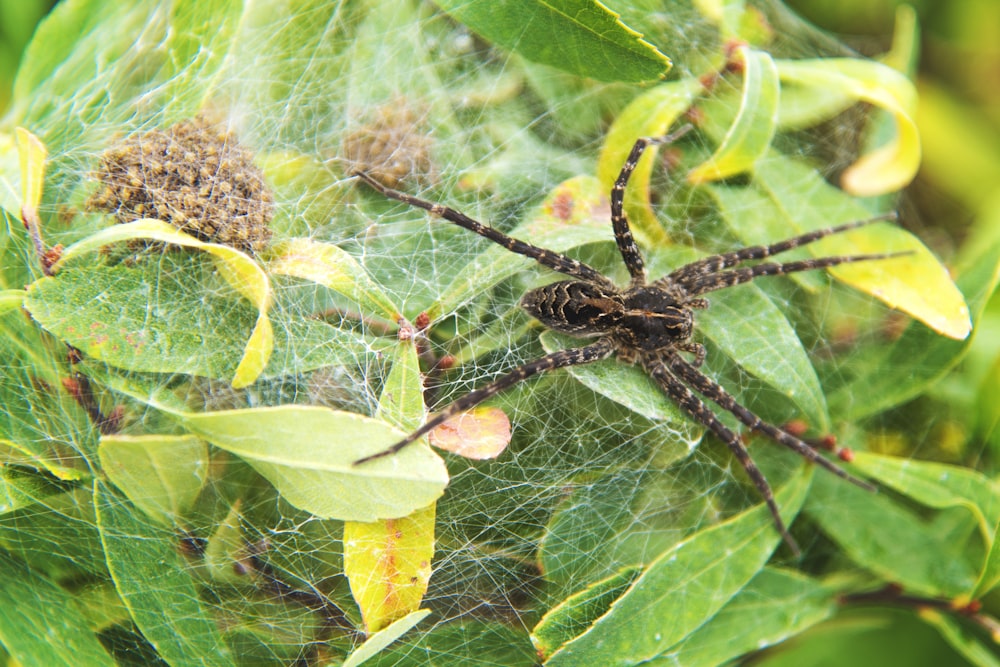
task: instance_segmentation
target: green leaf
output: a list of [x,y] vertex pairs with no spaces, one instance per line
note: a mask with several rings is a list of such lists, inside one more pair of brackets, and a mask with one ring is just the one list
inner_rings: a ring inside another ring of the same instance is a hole
[[205,442],[192,436],[168,436],[148,435],[144,436],[106,435],[101,438],[98,451],[103,472],[114,485],[151,518],[165,525],[172,526],[191,507],[201,491],[207,478],[209,465],[208,448]]
[[175,538],[172,532],[154,528],[149,522],[139,517],[133,508],[120,500],[102,483],[96,482],[94,488],[97,522],[109,570],[119,594],[126,605],[135,624],[164,660],[171,664],[190,664],[225,667],[234,665],[229,649],[219,632],[215,621],[200,601],[196,584],[173,544]]
[[967,660],[969,665],[977,667],[1000,667],[1000,659],[997,658],[995,645],[999,637],[995,633],[991,638],[994,644],[987,644],[978,634],[963,626],[953,617],[934,610],[927,610],[921,612],[921,619],[930,626],[935,628],[948,643],[961,656]]
[[66,249],[52,268],[53,273],[75,257],[98,249],[112,243],[135,240],[150,240],[202,250],[213,258],[217,272],[235,290],[258,309],[258,317],[245,348],[243,356],[235,371],[232,382],[233,388],[241,388],[253,383],[257,379],[269,360],[273,347],[273,332],[267,312],[271,304],[271,287],[267,276],[256,262],[244,253],[228,246],[200,241],[164,222],[154,219],[141,219],[130,223],[114,225],[89,236]]
[[635,514],[636,499],[643,492],[643,483],[647,477],[642,471],[633,474],[619,473],[604,476],[588,483],[583,483],[565,500],[548,523],[541,539],[538,559],[546,581],[565,591],[574,591],[584,584],[610,576],[623,565],[635,561],[623,559],[617,551],[630,531],[648,531],[647,527]]
[[662,79],[671,66],[670,60],[642,38],[640,34],[621,23],[618,15],[600,3],[592,0],[503,0],[499,1],[479,0],[436,0],[436,4],[458,21],[464,23],[481,36],[531,60],[562,69],[570,73],[603,81],[641,82]]
[[975,589],[967,592],[970,597],[977,598],[991,590],[1000,580],[1000,547],[997,540],[997,531],[1000,526],[1000,486],[981,473],[961,467],[930,462],[881,456],[859,451],[852,465],[880,483],[925,505],[937,509],[963,507],[974,515],[986,548],[987,556]]
[[709,621],[677,645],[645,664],[651,667],[664,667],[680,665],[687,667],[711,667],[724,664],[742,655],[776,645],[787,639],[832,616],[836,611],[835,599],[829,590],[817,581],[795,571],[769,567],[762,570]]
[[390,644],[410,630],[431,613],[428,609],[415,611],[395,621],[383,629],[369,636],[364,643],[349,656],[343,663],[343,667],[355,667],[362,664],[380,652]]
[[549,610],[532,631],[532,641],[541,656],[550,656],[561,646],[586,630],[592,623],[605,614],[612,603],[622,595],[641,573],[641,567],[626,568],[593,584],[564,600],[557,606]]
[[206,2],[188,3],[176,3],[171,7],[169,32],[166,47],[171,56],[166,62],[167,66],[163,74],[165,82],[160,91],[164,98],[170,101],[171,107],[180,110],[179,116],[183,117],[195,109],[203,108],[209,89],[205,84],[215,80],[230,53],[237,45],[236,40],[240,22],[245,17],[244,0],[210,0]]
[[[602,617],[574,639],[566,643],[553,654],[547,664],[553,667],[584,664],[615,665],[635,664],[657,656],[689,635],[711,618],[762,569],[780,539],[767,508],[761,504],[752,510],[697,533],[660,555]],[[774,497],[787,520],[796,514],[807,493],[811,473],[795,475]]]
[[710,158],[690,171],[686,176],[688,183],[697,184],[719,180],[751,171],[758,160],[766,154],[776,131],[779,93],[778,71],[769,54],[743,47],[737,50],[738,60],[742,60],[744,68],[743,84],[735,117],[729,125],[721,143]]
[[10,659],[23,667],[49,667],[86,665],[95,667],[110,666],[117,664],[108,654],[89,626],[88,619],[81,614],[71,595],[48,579],[38,574],[5,551],[0,551],[0,571],[4,572],[0,580],[0,642]]
[[828,428],[829,418],[822,389],[806,350],[786,317],[758,286],[744,285],[731,291],[727,290],[711,295],[711,307],[697,314],[699,331],[744,370],[767,384],[770,389],[794,403],[811,425],[820,430]]
[[[254,312],[236,297],[196,282],[203,266],[198,260],[167,256],[159,262],[141,262],[133,267],[125,264],[68,268],[51,277],[38,280],[29,287],[25,307],[35,320],[48,331],[91,357],[122,369],[147,372],[182,373],[214,378],[232,377],[244,346],[246,330],[253,326]],[[151,312],[161,316],[150,317]]]
[[350,413],[309,406],[287,406],[200,413],[175,413],[187,427],[216,446],[239,456],[273,484],[280,494],[292,505],[321,517],[355,521],[369,521],[401,517],[430,504],[443,493],[448,477],[443,461],[426,447],[415,444],[390,457],[355,466],[354,461],[383,450],[406,435],[384,422]]
[[973,590],[979,577],[963,551],[964,544],[956,544],[927,520],[883,494],[868,492],[829,474],[817,475],[805,510],[853,561],[889,581],[897,582],[908,591],[932,596],[953,597],[966,594]]

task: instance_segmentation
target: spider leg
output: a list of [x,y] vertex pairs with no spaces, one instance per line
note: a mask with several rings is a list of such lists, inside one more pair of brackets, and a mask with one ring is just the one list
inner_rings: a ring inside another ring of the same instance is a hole
[[631,232],[624,210],[624,191],[629,179],[644,151],[650,145],[672,143],[692,130],[692,125],[684,125],[673,133],[662,137],[637,139],[622,168],[611,190],[611,217],[616,243],[632,279],[633,286],[645,285],[646,277],[643,258]]
[[645,367],[653,378],[667,394],[673,400],[696,421],[710,430],[728,446],[748,475],[767,505],[776,528],[782,538],[797,557],[802,554],[797,543],[789,533],[780,513],[771,488],[763,474],[753,461],[747,449],[738,436],[717,418],[713,412],[679,379],[672,374],[661,360],[644,360]]
[[907,255],[911,252],[903,252],[853,255],[849,256],[826,257],[779,263],[769,262],[712,273],[694,276],[685,282],[679,284],[691,297],[745,283],[763,276],[781,275],[830,267],[847,263],[887,259]]
[[524,380],[540,373],[556,369],[595,362],[609,357],[614,351],[614,344],[609,338],[603,338],[590,345],[554,352],[519,367],[487,385],[473,391],[460,398],[429,419],[426,423],[403,439],[384,450],[357,460],[353,465],[358,465],[396,453],[457,414],[470,409],[491,397]]
[[891,213],[851,222],[828,228],[807,232],[779,242],[764,246],[760,245],[751,246],[725,253],[703,258],[681,267],[653,284],[667,283],[687,283],[700,276],[715,273],[734,266],[744,261],[764,259],[773,255],[812,243],[823,238],[877,222],[897,219],[897,213]]
[[542,265],[558,272],[605,286],[613,286],[609,280],[590,266],[561,254],[538,247],[512,237],[479,222],[454,209],[411,196],[405,193],[387,187],[366,173],[358,171],[353,174],[384,196],[427,211],[433,216],[437,216],[484,237],[513,252],[530,258]]
[[803,457],[832,473],[868,491],[875,492],[876,488],[870,484],[853,476],[842,468],[823,457],[811,446],[781,429],[765,422],[748,409],[741,405],[722,387],[675,353],[666,353],[665,358],[670,370],[700,393],[734,415],[741,422],[750,429],[762,433],[778,443],[794,451]]

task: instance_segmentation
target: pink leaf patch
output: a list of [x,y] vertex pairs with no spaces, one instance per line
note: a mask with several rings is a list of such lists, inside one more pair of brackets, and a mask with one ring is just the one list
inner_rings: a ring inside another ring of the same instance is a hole
[[480,407],[460,414],[434,429],[429,436],[431,444],[441,449],[475,460],[491,459],[497,457],[505,450],[511,439],[511,431],[509,419],[501,409],[489,407]]

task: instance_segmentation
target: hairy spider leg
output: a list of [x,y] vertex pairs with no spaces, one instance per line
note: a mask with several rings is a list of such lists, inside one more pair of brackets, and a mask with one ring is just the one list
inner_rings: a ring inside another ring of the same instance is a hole
[[643,258],[631,232],[624,210],[624,192],[629,179],[645,149],[651,145],[672,143],[685,135],[692,130],[692,125],[685,125],[674,132],[663,137],[650,138],[642,137],[636,140],[612,188],[610,197],[611,219],[616,243],[625,264],[630,274],[633,286],[646,285],[646,276]]
[[691,391],[681,380],[674,376],[663,362],[654,358],[643,359],[644,367],[669,397],[697,422],[710,430],[722,441],[726,444],[746,472],[764,500],[772,516],[776,528],[782,538],[797,557],[802,554],[798,544],[790,534],[781,516],[771,488],[765,477],[750,456],[748,451],[738,435],[721,422],[702,400]]
[[873,492],[877,491],[876,487],[854,476],[822,456],[812,447],[800,439],[764,421],[751,411],[740,404],[720,385],[702,373],[678,355],[671,352],[663,355],[671,371],[704,396],[732,414],[742,423],[750,429],[759,432],[839,477],[846,480],[867,491]]
[[686,291],[689,296],[695,296],[749,282],[758,277],[780,275],[831,267],[847,263],[887,259],[911,254],[910,251],[818,258],[780,263],[769,262],[697,276],[688,282],[680,284]]
[[450,404],[405,438],[386,449],[354,461],[355,466],[396,453],[457,414],[473,408],[485,400],[526,379],[543,372],[576,365],[586,364],[608,358],[614,351],[614,344],[609,338],[603,338],[588,346],[557,351],[525,364],[488,384],[469,393]]
[[364,172],[357,171],[353,174],[362,179],[370,186],[385,196],[403,203],[426,210],[433,216],[437,216],[475,233],[494,242],[510,251],[530,258],[542,265],[558,272],[595,283],[602,286],[613,287],[612,283],[604,276],[588,265],[559,253],[535,246],[507,235],[481,223],[450,207],[420,199],[387,187]]
[[896,220],[898,216],[894,211],[886,214],[822,229],[812,231],[772,244],[750,246],[697,260],[677,269],[654,283],[657,287],[677,283],[683,284],[699,276],[718,272],[724,269],[732,267],[744,261],[764,259],[776,254],[809,244],[826,237],[878,222]]

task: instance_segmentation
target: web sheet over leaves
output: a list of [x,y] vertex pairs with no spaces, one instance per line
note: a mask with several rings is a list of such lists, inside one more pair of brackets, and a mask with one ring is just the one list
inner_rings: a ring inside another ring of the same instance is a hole
[[[571,253],[622,279],[606,211],[609,182],[636,136],[662,134],[693,104],[700,130],[674,154],[646,158],[635,173],[627,209],[656,274],[709,253],[869,215],[867,210],[819,177],[816,164],[842,171],[822,133],[786,135],[788,91],[797,86],[795,129],[827,121],[846,132],[787,59],[815,58],[842,100],[881,103],[899,128],[908,121],[905,87],[881,65],[826,59],[839,51],[779,11],[670,4],[660,14],[622,8],[621,22],[594,2],[567,27],[559,11],[537,14],[543,32],[600,33],[605,63],[584,57],[593,44],[583,36],[570,73],[545,67],[537,42],[456,22],[427,3],[362,4],[254,2],[105,3],[68,0],[40,28],[17,81],[13,110],[3,124],[0,368],[2,480],[8,502],[0,513],[5,576],[0,607],[33,615],[0,614],[0,644],[19,661],[114,663],[308,664],[534,664],[539,654],[555,663],[649,660],[712,665],[802,632],[836,612],[835,595],[897,579],[925,596],[983,595],[997,583],[995,486],[975,470],[952,477],[917,461],[859,457],[860,464],[928,510],[919,514],[890,493],[842,500],[771,448],[753,444],[791,521],[801,505],[808,519],[799,540],[815,549],[799,572],[765,566],[779,540],[731,462],[637,371],[613,363],[540,380],[495,399],[514,424],[514,441],[498,461],[447,461],[419,444],[364,478],[349,462],[420,424],[425,403],[438,406],[547,349],[576,343],[536,331],[515,306],[520,294],[547,277],[457,229],[359,191],[347,176],[349,155],[382,162],[408,192],[439,200],[542,246]],[[843,289],[817,276],[753,287],[715,301],[699,322],[709,372],[770,421],[805,418],[819,434],[921,395],[962,356],[969,315],[977,321],[995,284],[999,248],[986,249],[957,275],[969,312],[934,257],[902,229],[865,238],[847,252],[917,249],[910,276],[838,276],[856,289]],[[99,240],[179,237],[151,223],[111,227],[109,217],[84,210],[100,155],[119,138],[205,114],[218,119],[253,150],[275,195],[274,242],[260,256],[208,249],[97,248]],[[20,215],[40,197],[37,216],[45,243],[75,249],[45,278]],[[877,519],[882,503],[901,514],[891,540],[926,555],[888,571]],[[31,129],[50,152],[44,166],[29,154],[23,169],[13,149],[13,126]],[[890,316],[868,293],[918,318],[897,340],[881,336]],[[666,67],[662,52],[674,58],[676,80],[646,88],[594,82],[656,79]],[[926,574],[938,556],[957,564],[937,579]],[[399,138],[390,146],[351,144],[365,135]],[[873,436],[859,423],[849,444],[860,448]],[[971,653],[982,641],[951,633]],[[905,150],[898,174],[917,168]],[[727,54],[726,39],[753,43]],[[67,360],[67,343],[82,351],[82,360]],[[734,642],[733,618],[749,618]],[[873,519],[851,519],[840,502]],[[870,94],[881,79],[889,97]],[[846,329],[856,345],[838,345]]]

